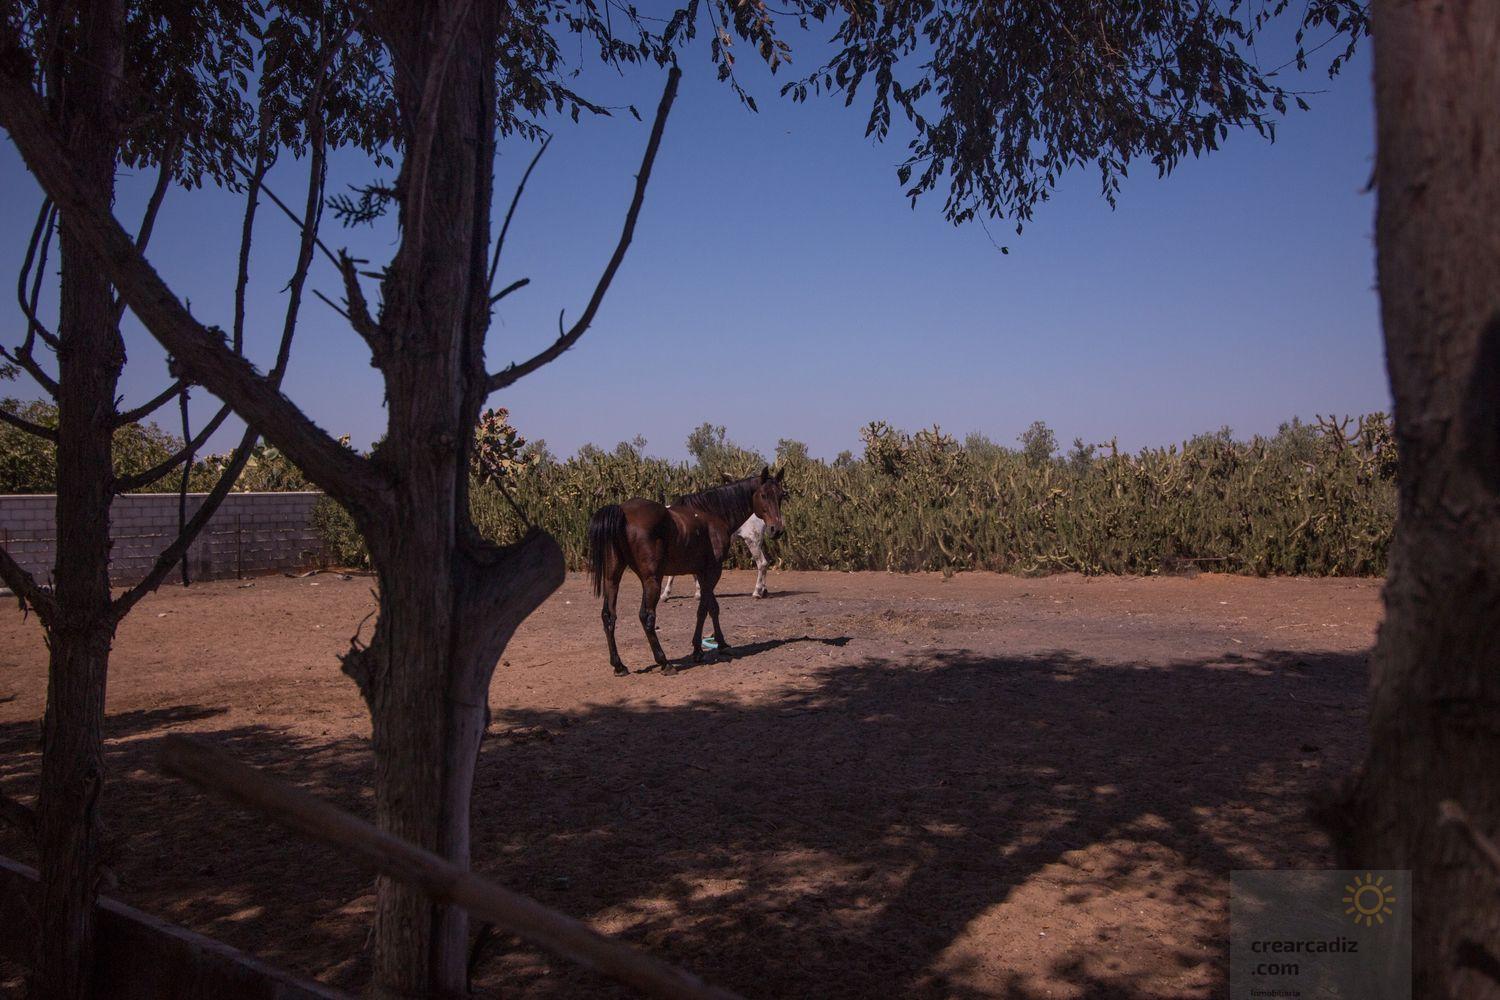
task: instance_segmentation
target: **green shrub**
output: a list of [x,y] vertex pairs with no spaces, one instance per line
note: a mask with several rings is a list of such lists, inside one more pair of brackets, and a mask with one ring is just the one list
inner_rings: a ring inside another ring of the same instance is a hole
[[[277,449],[261,441],[256,444],[233,487],[234,492],[282,492],[315,490],[315,488],[287,456]],[[232,455],[228,452],[205,456],[196,461],[190,479],[190,490],[197,492],[209,492],[218,482]],[[179,480],[177,473],[152,488],[157,490],[175,488]]]
[[[1017,452],[972,435],[963,445],[937,428],[907,434],[879,421],[864,428],[865,459],[843,456],[832,464],[810,458],[794,441],[779,445],[791,496],[784,510],[788,534],[772,545],[781,568],[898,571],[984,569],[1006,572],[1154,573],[1187,561],[1209,570],[1248,574],[1373,575],[1383,573],[1395,511],[1395,452],[1386,416],[1374,413],[1357,424],[1287,425],[1277,436],[1236,442],[1226,430],[1199,436],[1182,445],[1122,455],[1114,444],[1076,445],[1064,459],[1042,456],[1049,437],[1036,434]],[[729,444],[720,428],[705,426],[694,434],[705,462],[675,463],[645,457],[630,443],[609,452],[590,446],[564,462],[547,457],[514,469],[504,488],[526,516],[558,538],[572,568],[583,566],[586,519],[600,506],[634,496],[663,500],[717,483],[720,471],[743,476],[760,467],[760,457]],[[497,486],[476,481],[473,493],[475,521],[487,536],[502,542],[518,538],[524,523]],[[726,454],[736,454],[739,465],[721,469]],[[736,564],[747,564],[737,547]]]
[[[845,452],[831,463],[811,458],[802,443],[783,439],[776,448],[791,495],[784,510],[788,534],[773,544],[773,556],[781,568],[903,571],[981,569],[1009,572],[1153,573],[1186,562],[1211,570],[1244,574],[1381,575],[1395,516],[1396,452],[1388,418],[1375,414],[1353,421],[1289,422],[1276,435],[1237,442],[1226,428],[1171,447],[1121,454],[1115,444],[1089,445],[1078,439],[1065,457],[1057,457],[1055,436],[1039,422],[1022,435],[1019,450],[999,446],[977,433],[961,443],[937,427],[909,434],[878,420],[863,428],[864,457]],[[661,501],[760,469],[763,456],[730,442],[723,427],[704,424],[688,439],[692,463],[647,458],[641,438],[607,451],[590,445],[564,461],[514,433],[503,410],[486,413],[470,484],[473,521],[486,536],[502,544],[519,538],[529,520],[558,538],[571,568],[584,566],[586,521],[597,508],[637,495]],[[0,492],[46,492],[53,484],[50,446],[0,426]],[[330,499],[316,506],[313,519],[329,564],[368,567],[368,555],[349,515]],[[147,467],[176,450],[177,438],[150,425],[122,429],[116,436],[117,463],[124,472]],[[262,444],[235,488],[240,489],[306,489],[308,483],[281,453]],[[210,455],[194,468],[193,489],[208,489],[225,459]],[[5,402],[37,423],[56,420],[46,406]],[[733,565],[749,565],[742,547],[734,548]],[[174,476],[153,487],[169,491]]]
[[[56,489],[55,445],[7,423],[0,422],[0,494],[53,493]],[[182,440],[152,423],[131,423],[116,429],[112,442],[113,460],[116,474],[122,476],[143,472],[168,459],[182,447]],[[58,418],[56,404],[39,401],[22,402],[11,398],[0,399],[0,407],[34,424],[55,428]],[[179,482],[178,474],[172,474],[148,488],[153,492],[175,490]]]
[[370,569],[369,554],[352,518],[342,506],[326,496],[317,501],[312,512],[312,525],[321,543],[321,561],[326,565],[355,569]]

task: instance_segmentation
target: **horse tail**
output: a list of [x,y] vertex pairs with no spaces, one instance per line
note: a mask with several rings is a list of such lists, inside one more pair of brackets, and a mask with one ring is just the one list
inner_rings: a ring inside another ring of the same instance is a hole
[[600,509],[593,514],[587,526],[587,537],[589,557],[589,573],[594,596],[602,595],[607,559],[610,552],[617,551],[625,536],[626,521],[622,507],[617,504],[611,504]]

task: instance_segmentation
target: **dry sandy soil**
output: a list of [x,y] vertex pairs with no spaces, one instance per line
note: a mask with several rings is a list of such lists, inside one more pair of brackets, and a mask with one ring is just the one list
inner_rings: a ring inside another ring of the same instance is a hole
[[[490,689],[494,721],[479,769],[474,812],[474,865],[487,875],[751,997],[1211,997],[1224,990],[1228,873],[1236,867],[1329,867],[1328,843],[1306,817],[1307,797],[1347,773],[1362,754],[1367,655],[1379,617],[1379,581],[956,576],[773,573],[771,600],[750,600],[747,572],[724,580],[723,620],[735,654],[667,677],[654,670],[617,680],[608,667],[595,603],[577,575],[519,630]],[[121,899],[334,985],[357,990],[369,974],[363,947],[373,900],[368,872],[161,775],[154,756],[162,734],[189,731],[360,813],[371,813],[367,714],[335,659],[372,609],[371,579],[321,575],[169,588],[143,603],[120,630],[111,671],[107,727],[110,783],[104,805]],[[9,606],[0,611],[0,789],[26,801],[35,793],[45,662],[38,629]],[[590,997],[623,993],[602,980],[505,939],[484,963],[476,986],[505,996]],[[660,615],[668,653],[685,654],[693,623],[691,598],[674,598]],[[651,662],[632,613],[621,623],[622,655],[637,670]],[[30,850],[5,831],[0,852],[30,860]]]

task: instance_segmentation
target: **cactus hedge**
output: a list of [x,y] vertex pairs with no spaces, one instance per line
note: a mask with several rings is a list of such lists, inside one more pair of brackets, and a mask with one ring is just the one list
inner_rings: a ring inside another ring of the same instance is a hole
[[[1353,421],[1291,422],[1275,436],[1236,441],[1227,430],[1199,436],[1177,446],[1122,453],[1114,445],[1086,446],[1080,440],[1066,457],[1038,449],[1035,424],[1021,450],[1006,449],[974,434],[963,443],[935,428],[908,434],[877,421],[863,429],[864,456],[845,453],[831,463],[810,458],[799,442],[782,441],[774,460],[784,465],[791,496],[784,510],[788,533],[771,546],[779,568],[832,570],[1058,572],[1147,574],[1191,568],[1242,574],[1375,575],[1383,573],[1395,512],[1395,453],[1386,416],[1376,414]],[[564,461],[548,455],[544,446],[520,448],[501,468],[476,464],[473,495],[476,522],[488,536],[502,541],[517,537],[529,520],[558,538],[573,569],[584,565],[585,524],[594,509],[635,495],[663,500],[719,482],[720,473],[743,475],[759,468],[763,457],[725,441],[722,429],[704,427],[688,440],[695,460],[679,463],[645,456],[639,438],[609,451],[590,446]],[[333,561],[357,565],[363,551],[346,518],[329,502],[318,521]]]

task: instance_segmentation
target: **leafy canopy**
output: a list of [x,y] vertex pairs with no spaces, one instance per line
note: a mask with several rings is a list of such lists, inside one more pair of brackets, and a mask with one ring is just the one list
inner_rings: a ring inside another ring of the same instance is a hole
[[[783,86],[781,93],[799,102],[819,94],[842,96],[845,104],[868,103],[866,135],[884,142],[898,114],[911,135],[898,175],[913,203],[924,193],[945,189],[944,216],[957,224],[977,217],[1012,218],[1020,228],[1070,168],[1091,166],[1099,171],[1103,195],[1113,204],[1130,164],[1145,159],[1163,176],[1186,158],[1217,149],[1233,130],[1249,128],[1274,141],[1275,120],[1293,104],[1307,108],[1303,94],[1278,82],[1281,70],[1308,70],[1311,56],[1331,46],[1327,72],[1335,76],[1368,31],[1368,13],[1361,0],[1308,0],[1294,15],[1287,0],[934,0],[794,0],[773,6],[760,0],[689,0],[654,34],[634,6],[622,6],[636,32],[636,56],[666,60],[704,25],[710,32],[709,57],[752,109],[756,101],[734,78],[736,49],[742,42],[774,73],[790,62],[795,48],[781,36],[788,23],[806,32],[814,21],[829,23],[832,52],[817,68]],[[1261,66],[1256,42],[1268,43],[1268,34],[1292,41],[1279,65]],[[571,3],[580,14],[565,21],[569,30],[599,31],[593,3]]]
[[[1288,0],[1218,4],[1204,0],[927,0],[882,3],[860,0],[843,8],[833,37],[837,51],[822,67],[783,89],[797,101],[819,92],[839,93],[851,104],[864,91],[871,102],[866,134],[885,139],[896,108],[915,133],[898,173],[912,199],[946,185],[945,216],[958,223],[982,214],[1024,221],[1070,168],[1092,165],[1100,172],[1103,194],[1113,203],[1130,163],[1144,158],[1165,175],[1186,156],[1216,149],[1232,129],[1251,128],[1274,139],[1274,114],[1286,113],[1289,99],[1306,109],[1303,96],[1276,83],[1276,67],[1262,68],[1254,55],[1257,36],[1288,11]],[[1367,12],[1360,0],[1309,0],[1294,31],[1295,52],[1286,63],[1306,70],[1310,53],[1342,41],[1327,69],[1335,75],[1368,30]],[[829,4],[808,4],[815,17],[830,15]]]
[[[616,0],[523,0],[510,6],[497,40],[497,126],[501,135],[543,136],[548,114],[611,113],[611,109],[573,89],[584,58],[595,57],[611,68],[677,62],[704,32],[709,60],[752,111],[758,105],[734,72],[742,48],[776,74],[805,46],[825,56],[818,67],[784,84],[780,93],[799,103],[824,94],[867,105],[866,135],[880,142],[902,127],[910,138],[896,175],[914,204],[924,193],[944,191],[943,213],[954,224],[982,218],[1011,218],[1019,230],[1070,169],[1097,169],[1104,197],[1113,205],[1131,165],[1143,159],[1165,176],[1187,156],[1213,151],[1235,130],[1250,129],[1274,141],[1276,120],[1293,104],[1306,109],[1305,94],[1279,82],[1282,70],[1307,70],[1316,53],[1328,49],[1327,73],[1335,76],[1368,31],[1368,14],[1362,0],[1309,0],[1295,13],[1281,0],[1037,0],[796,0],[773,6],[761,0],[691,0],[662,18]],[[379,182],[344,200],[340,214],[354,221],[372,220],[399,191]],[[1275,51],[1271,36],[1286,44],[1285,59],[1262,66],[1256,42]],[[812,33],[821,22],[828,44]]]

